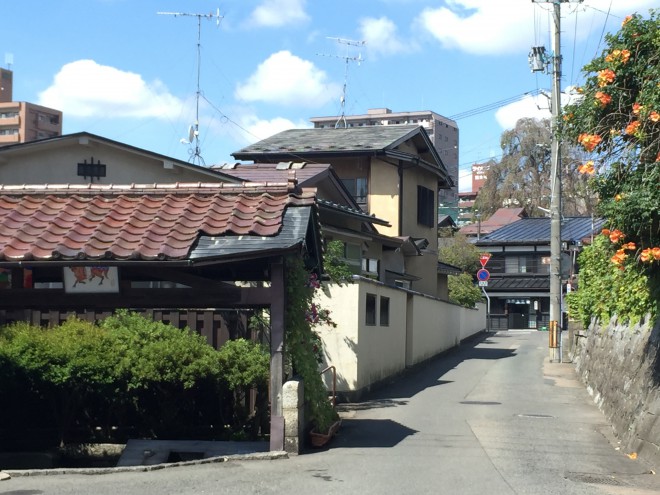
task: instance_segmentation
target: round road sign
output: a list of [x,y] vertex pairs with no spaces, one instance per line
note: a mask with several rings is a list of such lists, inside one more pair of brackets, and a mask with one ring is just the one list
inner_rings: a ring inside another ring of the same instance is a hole
[[484,269],[481,269],[477,271],[477,277],[479,281],[488,281],[490,277],[490,274],[488,270]]

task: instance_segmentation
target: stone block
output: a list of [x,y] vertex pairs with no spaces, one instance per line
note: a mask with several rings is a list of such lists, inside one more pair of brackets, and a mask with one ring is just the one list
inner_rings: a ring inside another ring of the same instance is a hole
[[283,386],[283,408],[292,409],[296,409],[302,406],[304,398],[304,389],[302,380],[289,380]]

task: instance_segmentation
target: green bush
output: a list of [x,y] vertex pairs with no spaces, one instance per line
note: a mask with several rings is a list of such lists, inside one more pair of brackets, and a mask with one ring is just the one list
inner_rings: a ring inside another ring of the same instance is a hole
[[[60,443],[64,442],[68,433],[79,418],[79,413],[92,394],[102,396],[107,393],[114,380],[117,363],[112,354],[108,354],[108,342],[105,335],[91,323],[75,319],[69,319],[63,325],[47,330],[22,323],[6,327],[0,331],[0,354],[5,367],[13,369],[12,375],[0,378],[5,382],[5,388],[11,388],[7,380],[19,380],[26,389],[25,394],[42,403],[53,415],[53,422],[56,426]],[[14,385],[13,392],[18,392]]]
[[465,307],[474,308],[477,302],[481,301],[483,297],[482,292],[479,287],[474,284],[473,276],[467,273],[463,273],[459,275],[452,275],[448,276],[448,288],[450,301]]
[[18,438],[37,431],[56,430],[58,444],[74,441],[93,441],[96,434],[107,440],[113,426],[128,428],[132,437],[192,436],[196,428],[214,426],[218,436],[225,431],[225,418],[237,416],[230,409],[241,406],[231,400],[237,389],[256,386],[266,389],[268,373],[268,355],[261,346],[244,341],[230,342],[224,351],[216,351],[198,334],[149,320],[135,313],[121,311],[97,325],[73,318],[59,326],[47,329],[20,322],[0,329],[0,393],[3,405],[0,409],[0,426],[12,425],[12,431],[4,430],[5,434]]
[[586,247],[579,256],[578,261],[580,268],[578,290],[567,295],[567,300],[570,318],[580,320],[586,329],[594,317],[606,322],[615,314],[622,320],[634,324],[648,314],[654,315],[656,309],[655,302],[650,294],[648,277],[643,268],[632,259],[619,268],[609,260],[615,252],[607,236],[597,236],[592,245]]

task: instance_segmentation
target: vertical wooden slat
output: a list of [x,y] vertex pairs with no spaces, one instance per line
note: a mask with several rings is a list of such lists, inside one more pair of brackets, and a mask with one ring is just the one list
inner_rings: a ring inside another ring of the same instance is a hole
[[197,312],[195,311],[187,311],[186,316],[186,325],[193,331],[198,332],[197,317]]
[[180,315],[179,311],[174,311],[170,312],[170,324],[175,327],[178,328],[180,327]]
[[226,319],[220,314],[216,314],[214,318],[217,338],[217,350],[228,341],[229,341],[231,337],[229,328],[228,328]]
[[214,320],[212,311],[204,311],[202,317],[202,334],[207,338],[207,343],[217,349],[216,345],[217,343],[217,338],[216,334],[214,330]]

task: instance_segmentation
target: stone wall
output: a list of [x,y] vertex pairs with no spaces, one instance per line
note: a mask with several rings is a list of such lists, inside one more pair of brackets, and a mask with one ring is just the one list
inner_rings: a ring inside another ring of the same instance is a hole
[[574,332],[573,358],[578,372],[598,406],[612,424],[626,454],[634,453],[656,470],[660,469],[660,384],[660,318],[653,329],[648,317],[646,322],[632,326],[619,325],[614,318],[606,325],[592,324],[588,331],[578,330]]

